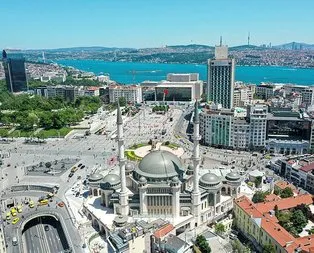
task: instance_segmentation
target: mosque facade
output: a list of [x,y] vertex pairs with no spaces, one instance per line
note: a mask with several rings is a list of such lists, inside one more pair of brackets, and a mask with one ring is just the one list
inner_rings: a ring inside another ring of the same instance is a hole
[[119,150],[119,170],[120,174],[92,174],[89,178],[90,195],[100,198],[101,203],[104,207],[111,208],[117,216],[139,217],[143,218],[147,217],[156,218],[163,217],[181,221],[187,220],[191,228],[205,223],[209,223],[222,218],[228,214],[233,208],[233,199],[239,196],[242,177],[235,171],[230,171],[218,174],[204,168],[200,169],[201,158],[200,157],[199,142],[201,138],[199,134],[199,117],[198,106],[196,102],[195,107],[193,123],[194,123],[194,132],[193,136],[194,144],[193,153],[191,158],[192,163],[188,165],[184,164],[179,157],[168,151],[162,150],[156,150],[152,151],[141,160],[138,165],[126,161],[124,154],[124,143],[121,110],[118,106],[117,119],[118,131],[117,135]]

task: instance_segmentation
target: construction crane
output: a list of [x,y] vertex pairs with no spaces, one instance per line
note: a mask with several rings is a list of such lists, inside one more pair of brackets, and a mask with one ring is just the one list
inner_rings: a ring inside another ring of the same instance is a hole
[[139,71],[135,70],[132,70],[128,72],[131,73],[133,77],[133,83],[135,83],[135,77],[137,73],[150,73],[154,71],[148,70],[137,70]]

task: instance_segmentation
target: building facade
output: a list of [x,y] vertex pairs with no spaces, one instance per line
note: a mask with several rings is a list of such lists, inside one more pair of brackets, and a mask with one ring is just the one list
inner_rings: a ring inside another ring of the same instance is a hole
[[142,102],[142,89],[140,86],[136,85],[126,86],[128,85],[110,85],[109,88],[109,97],[110,103],[112,103],[117,102],[120,97],[124,97],[125,98],[127,102],[140,103]]
[[25,59],[21,53],[17,52],[8,52],[4,50],[3,49],[2,56],[4,69],[5,73],[5,77],[8,90],[8,91],[13,93],[16,92],[20,92],[27,91],[27,80],[25,68]]
[[215,51],[215,55],[214,59],[210,59],[207,66],[208,70],[207,87],[207,100],[216,103],[222,104],[223,107],[228,109],[232,108],[233,104],[233,97],[235,73],[235,60],[228,57],[228,47],[220,45],[221,46],[216,46]]
[[[266,136],[266,123],[264,121],[260,122],[256,113],[251,113],[243,108],[225,109],[219,107],[214,109],[204,109],[200,115],[200,132],[202,136],[203,144],[216,147],[237,149],[242,150],[264,148]],[[253,146],[254,144],[259,146]]]

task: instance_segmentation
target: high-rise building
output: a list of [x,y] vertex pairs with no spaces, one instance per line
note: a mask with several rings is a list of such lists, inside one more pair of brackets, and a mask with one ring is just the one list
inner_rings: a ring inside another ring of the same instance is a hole
[[215,57],[208,60],[208,70],[207,95],[208,101],[212,101],[216,103],[222,104],[223,107],[228,109],[232,108],[233,104],[234,77],[235,69],[235,60],[228,57],[228,47],[220,44],[220,46],[216,46],[215,51]]
[[10,92],[18,92],[27,91],[27,81],[25,67],[25,59],[21,53],[19,52],[8,52],[4,50],[3,49],[2,55],[6,81],[7,87]]

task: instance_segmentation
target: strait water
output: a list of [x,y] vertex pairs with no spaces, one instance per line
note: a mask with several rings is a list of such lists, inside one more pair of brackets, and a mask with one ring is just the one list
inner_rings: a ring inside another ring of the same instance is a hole
[[[124,84],[138,83],[147,80],[156,81],[165,80],[168,73],[200,73],[200,80],[206,80],[207,70],[206,65],[186,64],[165,64],[149,63],[127,62],[106,62],[98,60],[60,60],[56,62],[66,66],[70,66],[84,71],[93,72],[98,75],[102,73],[110,75],[110,79]],[[253,83],[258,84],[262,82],[283,83],[291,83],[301,85],[314,85],[314,69],[310,69],[287,67],[265,66],[237,66],[235,77],[236,81],[242,81],[248,83]]]

